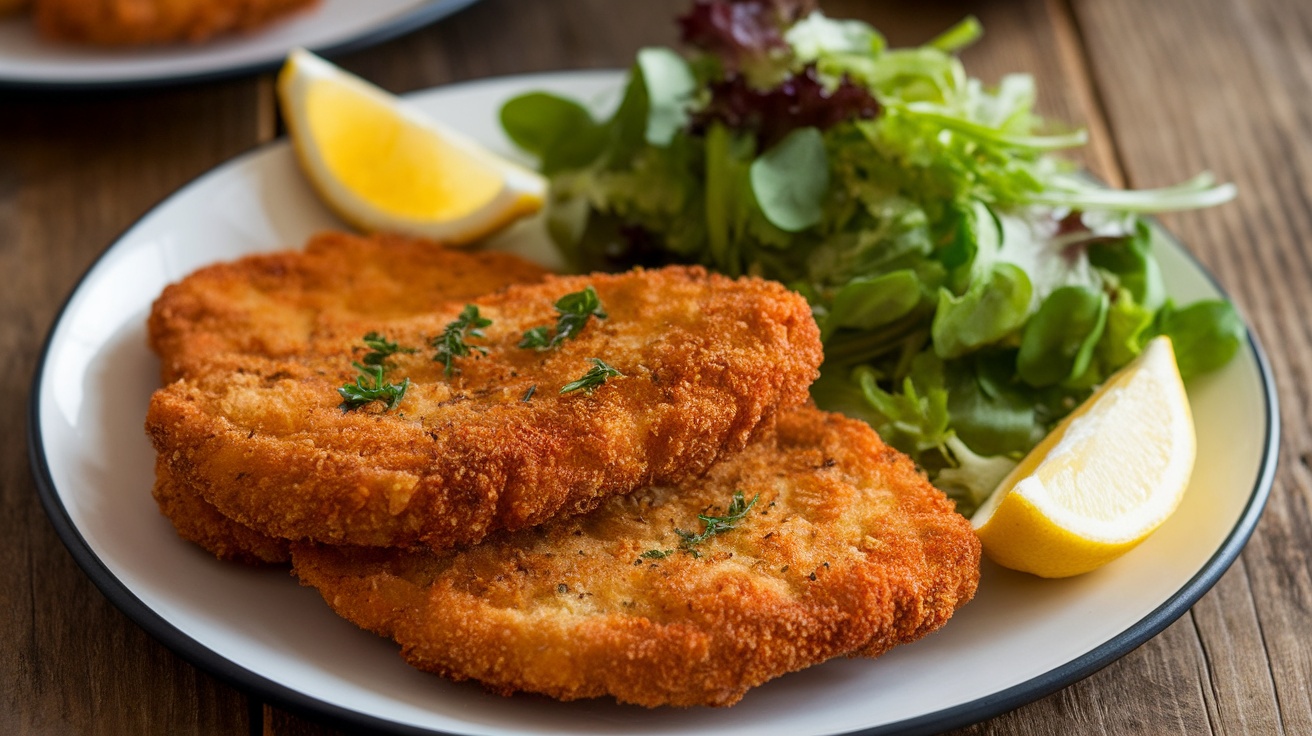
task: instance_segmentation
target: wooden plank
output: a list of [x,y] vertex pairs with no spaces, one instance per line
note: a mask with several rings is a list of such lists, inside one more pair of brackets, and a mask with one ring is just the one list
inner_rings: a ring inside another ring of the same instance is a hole
[[376,48],[341,58],[341,65],[397,93],[458,81],[515,74],[586,68],[626,68],[639,48],[650,45],[668,45],[677,41],[673,17],[685,7],[683,0],[657,0],[625,4],[622,12],[608,0],[549,0],[520,4],[509,0],[485,0],[432,27]]
[[1179,666],[1179,651],[1195,651],[1194,662],[1202,662],[1191,620],[1186,616],[1130,655],[1068,688],[1018,710],[952,734],[1014,734],[1018,736],[1047,736],[1058,733],[1086,734],[1141,734],[1194,736],[1212,731],[1209,711],[1204,705],[1204,695],[1199,688],[1204,679],[1200,673]]
[[1312,112],[1312,6],[1301,2],[1270,0],[1141,3],[1113,0],[1075,4],[1129,181],[1140,186],[1164,184],[1209,168],[1240,186],[1240,200],[1223,208],[1171,217],[1169,223],[1231,293],[1269,349],[1284,414],[1281,466],[1269,507],[1240,563],[1192,612],[1207,661],[1217,731],[1312,733],[1312,647],[1307,638],[1312,600],[1308,550],[1312,548],[1312,530],[1307,523],[1312,497],[1312,478],[1307,461],[1312,449],[1306,409],[1312,401],[1312,333],[1306,315],[1312,303],[1312,257],[1305,239],[1312,230],[1312,155],[1305,143]]
[[262,736],[346,736],[349,732],[331,724],[298,716],[287,711],[266,705],[263,714],[263,725]]
[[0,732],[46,734],[244,733],[250,724],[245,696],[191,667],[158,644],[104,599],[69,556],[41,512],[24,449],[27,393],[43,337],[60,304],[84,269],[122,231],[151,205],[193,177],[256,142],[253,83],[247,82],[182,91],[112,95],[8,96],[0,120],[0,273],[7,274],[0,292],[0,337],[0,393],[10,398],[10,408],[0,418],[0,554],[0,636]]

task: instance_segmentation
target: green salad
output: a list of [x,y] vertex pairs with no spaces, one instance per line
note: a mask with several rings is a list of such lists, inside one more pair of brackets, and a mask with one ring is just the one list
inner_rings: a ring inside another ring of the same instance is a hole
[[600,119],[583,103],[544,93],[529,93],[505,103],[500,119],[513,142],[537,157],[551,184],[547,215],[551,235],[573,267],[582,271],[690,261],[732,275],[752,274],[784,282],[808,298],[824,339],[825,361],[812,393],[819,406],[868,420],[889,443],[910,454],[968,515],[1027,451],[1114,371],[1131,361],[1154,335],[1170,335],[1184,379],[1218,368],[1231,358],[1245,339],[1245,328],[1231,305],[1217,300],[1178,305],[1168,299],[1152,248],[1159,235],[1142,214],[1215,205],[1234,197],[1234,189],[1203,175],[1172,188],[1135,191],[1108,190],[1053,153],[1085,143],[1084,132],[1056,129],[1034,113],[1035,89],[1031,76],[1010,74],[994,88],[968,76],[955,53],[981,36],[981,25],[971,17],[921,47],[892,50],[868,23],[828,18],[806,3],[787,0],[698,0],[679,21],[687,53],[652,47],[639,52],[617,109]]

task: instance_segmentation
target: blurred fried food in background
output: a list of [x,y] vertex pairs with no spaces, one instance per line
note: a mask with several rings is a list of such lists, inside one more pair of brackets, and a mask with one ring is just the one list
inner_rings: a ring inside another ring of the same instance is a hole
[[[251,30],[300,10],[316,5],[319,0],[36,0],[31,3],[37,28],[43,37],[51,40],[110,46],[140,45],[176,42],[202,42],[220,34]],[[29,4],[26,0],[0,0],[0,14],[12,12]]]

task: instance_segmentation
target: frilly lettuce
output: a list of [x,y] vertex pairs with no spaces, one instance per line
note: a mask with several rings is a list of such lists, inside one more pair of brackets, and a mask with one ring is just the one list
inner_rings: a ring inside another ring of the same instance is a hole
[[1008,75],[994,88],[968,76],[954,52],[980,36],[980,25],[969,18],[922,47],[889,50],[877,30],[859,21],[830,19],[794,0],[699,0],[681,21],[689,54],[651,48],[640,51],[616,112],[601,119],[577,102],[535,92],[506,102],[501,121],[513,141],[538,158],[553,183],[547,212],[552,236],[575,269],[619,268],[638,263],[697,262],[732,275],[754,274],[784,282],[808,297],[825,341],[826,359],[813,393],[819,405],[866,419],[891,444],[909,453],[969,513],[1013,464],[1097,386],[1159,333],[1172,336],[1185,379],[1223,365],[1243,344],[1244,326],[1231,306],[1214,300],[1178,307],[1168,300],[1152,249],[1158,235],[1140,213],[1210,206],[1234,197],[1234,188],[1202,175],[1175,187],[1124,192],[1103,187],[1051,152],[1084,143],[1085,133],[1051,126],[1034,113],[1035,83],[1026,75]]

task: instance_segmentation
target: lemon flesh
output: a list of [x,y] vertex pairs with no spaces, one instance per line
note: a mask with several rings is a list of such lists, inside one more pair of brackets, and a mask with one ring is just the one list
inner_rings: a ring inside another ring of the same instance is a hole
[[1196,441],[1190,409],[1169,338],[1159,337],[1150,342],[1137,359],[1112,377],[1080,407],[1065,419],[1014,469],[971,519],[987,555],[1003,566],[1047,577],[1063,577],[1087,572],[1108,563],[1142,542],[1172,514],[1187,488],[1196,453]]
[[429,238],[456,245],[472,242],[542,208],[547,182],[538,174],[499,157],[464,136],[422,115],[398,98],[299,48],[290,54],[278,80],[278,96],[299,164],[323,201],[345,221],[367,232],[389,231]]
[[499,173],[460,148],[403,118],[388,106],[342,85],[321,81],[308,86],[305,102],[309,132],[330,173],[366,202],[389,214],[418,219],[449,219],[469,214],[492,200],[504,186]]

